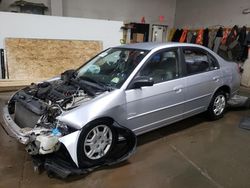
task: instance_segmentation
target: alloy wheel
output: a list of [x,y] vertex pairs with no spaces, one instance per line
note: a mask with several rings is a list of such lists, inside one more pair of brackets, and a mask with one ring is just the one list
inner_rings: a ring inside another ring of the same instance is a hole
[[219,95],[215,98],[214,102],[213,109],[214,114],[217,116],[219,116],[224,111],[226,104],[226,100],[224,95]]
[[84,152],[86,156],[90,159],[94,160],[99,159],[107,154],[111,146],[113,137],[111,129],[106,125],[98,125],[89,131],[89,132],[85,139],[84,144]]

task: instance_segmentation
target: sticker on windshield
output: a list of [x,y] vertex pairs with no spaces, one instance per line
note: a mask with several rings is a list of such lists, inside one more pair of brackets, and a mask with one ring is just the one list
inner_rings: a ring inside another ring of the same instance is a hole
[[119,78],[117,77],[115,77],[110,81],[116,84],[119,82]]
[[102,52],[104,53],[99,54],[99,57],[104,57],[109,53],[106,52]]

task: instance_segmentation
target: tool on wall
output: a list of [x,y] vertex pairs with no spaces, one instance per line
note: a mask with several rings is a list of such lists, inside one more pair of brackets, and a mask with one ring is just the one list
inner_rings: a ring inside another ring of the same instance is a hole
[[242,14],[250,14],[250,8],[247,8],[242,10]]
[[6,77],[5,72],[5,67],[4,54],[4,50],[2,49],[0,49],[1,59],[0,57],[1,61],[1,78],[4,79]]

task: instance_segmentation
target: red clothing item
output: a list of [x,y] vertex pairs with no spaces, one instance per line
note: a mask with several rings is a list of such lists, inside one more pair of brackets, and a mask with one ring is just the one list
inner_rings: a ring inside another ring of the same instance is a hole
[[188,31],[187,29],[184,29],[180,39],[179,42],[183,42],[181,43],[186,42],[187,35]]
[[229,36],[230,29],[225,29],[223,32],[223,36],[221,42],[221,44],[225,45],[227,40],[228,34]]
[[196,44],[202,45],[203,43],[203,37],[204,29],[200,29],[198,32],[198,34],[196,40]]

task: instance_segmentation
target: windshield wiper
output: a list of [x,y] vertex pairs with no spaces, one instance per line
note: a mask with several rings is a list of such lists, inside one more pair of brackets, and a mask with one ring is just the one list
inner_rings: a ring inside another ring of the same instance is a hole
[[81,88],[89,95],[93,97],[97,95],[96,94],[94,90],[85,83],[81,82],[77,82],[76,84],[76,81],[73,81],[75,85],[80,85]]
[[93,79],[89,77],[85,76],[82,76],[78,78],[81,80],[86,84],[99,90],[106,91],[111,91],[112,89],[111,87],[107,86],[101,82]]

